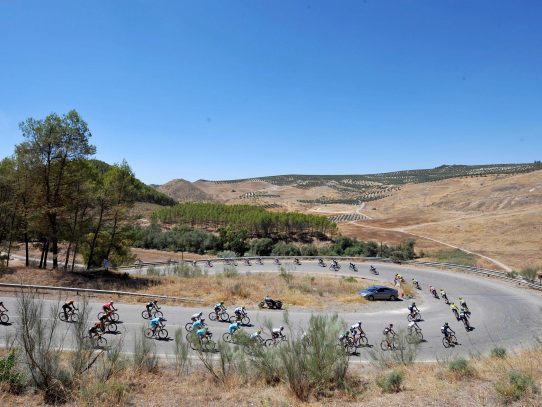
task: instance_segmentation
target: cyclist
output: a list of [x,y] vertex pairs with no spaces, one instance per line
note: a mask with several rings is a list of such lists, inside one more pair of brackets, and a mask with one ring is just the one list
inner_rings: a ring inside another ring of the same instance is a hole
[[468,326],[466,327],[470,327],[468,318],[467,309],[466,311],[464,307],[461,307],[459,313],[459,320],[464,321],[464,323]]
[[284,328],[283,326],[278,327],[280,328],[276,328],[272,329],[272,333],[271,331],[272,337],[274,339],[283,338],[284,336],[283,332]]
[[430,293],[434,296],[437,297],[437,293],[435,288],[431,285],[430,284],[429,289]]
[[468,312],[466,313],[470,315],[470,311],[467,305],[465,299],[464,301],[463,297],[459,297],[459,302],[460,306],[464,308],[464,309]]
[[440,289],[440,296],[444,299],[446,303],[450,303],[449,302],[448,298],[444,289]]
[[371,272],[375,272],[376,270],[376,268],[372,265],[370,265],[370,270]]
[[205,327],[205,322],[204,324],[205,319],[199,319],[195,321],[194,321],[192,325],[192,330],[196,330]]
[[74,300],[69,300],[62,305],[62,309],[64,313],[66,321],[68,318],[68,312],[71,312],[77,309],[74,304]]
[[319,265],[323,265],[324,263],[323,259],[319,258],[318,263]]
[[114,307],[114,303],[111,299],[108,303],[103,304],[103,310],[106,315],[109,311],[113,312],[118,310]]
[[389,348],[392,348],[393,340],[393,338],[396,334],[394,330],[393,329],[393,324],[391,323],[390,322],[389,326],[384,329],[383,333],[387,342]]
[[459,314],[457,305],[453,302],[450,305],[450,307],[455,316],[458,321],[459,319]]
[[243,306],[244,307],[239,307],[235,308],[234,313],[236,317],[237,321],[241,321],[243,315],[246,315],[245,307]]
[[89,337],[91,338],[95,336],[98,337],[102,336],[101,335],[99,331],[101,328],[101,324],[100,322],[96,322],[88,331]]
[[205,328],[201,328],[196,331],[196,335],[200,341],[205,337],[206,337],[210,338],[212,335],[211,331],[210,333],[207,327],[203,327]]
[[455,333],[449,326],[448,322],[445,322],[443,326],[441,327],[441,331],[444,335],[446,339],[450,342],[450,335],[454,334],[455,336]]
[[191,320],[192,322],[196,322],[196,321],[200,320],[203,314],[203,312],[199,312],[199,313],[194,314],[191,316]]
[[261,339],[261,334],[262,330],[260,329],[258,329],[258,330],[251,334],[250,337],[251,340],[256,341],[258,339],[262,340]]
[[363,322],[359,321],[358,322],[350,327],[350,331],[352,334],[354,342],[356,341],[356,333],[360,332],[359,333],[359,337],[360,336],[364,335],[364,332],[362,328],[361,327],[362,323]]
[[236,331],[240,329],[240,323],[236,321],[236,322],[231,323],[229,327],[228,328],[228,333],[231,335],[233,335]]
[[223,301],[219,303],[217,303],[214,307],[214,311],[216,315],[216,318],[219,319],[219,315],[227,309],[224,307],[224,303]]
[[209,267],[213,267],[211,260],[207,260],[207,266]]
[[420,288],[419,283],[415,278],[412,278],[412,282],[413,286],[419,289]]
[[0,312],[8,312],[8,309],[7,309],[2,301],[0,301],[0,305],[1,309]]
[[419,313],[419,309],[417,307],[415,302],[412,302],[408,307],[409,313],[410,311],[410,315],[413,319],[417,312],[418,313]]
[[158,327],[162,328],[162,322],[165,321],[166,321],[166,319],[162,317],[156,317],[150,320],[150,326],[154,336],[156,332],[156,331]]
[[108,313],[103,314],[99,319],[101,326],[102,331],[106,331],[105,330],[106,323],[107,323],[111,322],[110,315],[109,311]]
[[340,335],[339,338],[339,342],[343,347],[345,344],[345,340],[346,342],[349,336],[350,332],[351,331],[346,331]]
[[156,300],[150,301],[150,302],[146,304],[146,307],[149,317],[151,317],[151,312],[154,308],[154,310],[158,310],[159,309],[158,304],[158,300],[154,299]]

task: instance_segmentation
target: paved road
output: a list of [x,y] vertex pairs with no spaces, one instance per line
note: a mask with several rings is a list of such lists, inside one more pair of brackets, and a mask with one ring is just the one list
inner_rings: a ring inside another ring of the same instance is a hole
[[[377,277],[368,273],[368,263],[358,263],[359,273],[350,272],[346,263],[342,263],[341,271],[336,273],[318,266],[315,262],[305,262],[300,266],[282,264],[293,272],[302,272],[350,275],[354,274],[379,281],[392,281],[395,273],[400,272],[408,282],[414,276],[421,284],[423,290],[417,292],[416,300],[424,320],[420,322],[426,341],[419,347],[418,360],[433,360],[459,354],[468,355],[479,352],[486,353],[497,345],[510,349],[531,345],[541,333],[542,325],[539,316],[542,305],[542,297],[536,292],[514,287],[506,283],[463,273],[385,264],[376,264],[380,273]],[[362,319],[370,344],[378,346],[382,338],[382,330],[386,324],[391,322],[397,327],[407,327],[407,301],[385,302],[378,301],[361,307],[359,312],[341,312],[340,316],[348,325]],[[107,334],[108,341],[114,341],[122,337],[127,353],[133,350],[135,334],[145,322],[141,317],[142,306],[118,303],[118,307],[121,318],[121,335]],[[448,306],[442,301],[430,297],[427,290],[430,283],[438,289],[444,288],[451,300],[463,295],[472,312],[471,324],[476,329],[467,333],[461,324],[455,320]],[[207,315],[211,310],[198,307],[163,306],[163,310],[167,319],[167,327],[172,337],[175,329],[183,328],[190,315],[202,310]],[[237,304],[247,306],[254,327],[245,328],[251,332],[259,326],[264,326],[266,320],[271,320],[274,327],[282,324],[282,313],[278,311],[258,310],[256,304]],[[448,321],[456,332],[460,345],[452,349],[443,349],[440,327],[444,321]],[[299,309],[291,309],[289,315],[293,326],[300,331],[305,327],[312,311]],[[248,266],[239,264],[239,272],[277,272],[277,266],[270,264]],[[156,341],[157,350],[160,354],[173,355],[173,341]],[[16,298],[5,298],[5,303],[10,310],[11,322],[17,323]],[[227,323],[209,322],[211,330],[217,338],[227,329]],[[14,331],[14,326],[0,326],[0,343],[4,343]],[[68,324],[62,324],[62,342],[69,347],[70,339]],[[361,361],[368,359],[367,349],[362,349],[358,357]],[[91,303],[93,316],[100,310],[100,303]],[[208,271],[217,272],[222,271],[222,265],[217,264]],[[235,304],[226,304],[231,311]]]

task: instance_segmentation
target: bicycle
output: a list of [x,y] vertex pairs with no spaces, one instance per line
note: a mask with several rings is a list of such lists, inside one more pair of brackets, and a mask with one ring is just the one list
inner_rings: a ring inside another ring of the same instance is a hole
[[391,350],[396,350],[397,348],[397,339],[395,333],[390,340],[387,338],[383,339],[380,345],[382,350],[384,351]]
[[218,319],[216,314],[214,311],[210,313],[209,314],[208,316],[211,321],[214,321],[219,320],[222,322],[228,322],[230,321],[230,317],[228,313],[224,310],[220,312],[219,311]]
[[161,309],[159,307],[157,308],[152,308],[150,312],[147,310],[142,311],[141,316],[145,319],[152,319],[158,317],[163,317],[163,312],[159,310]]
[[0,314],[0,322],[3,324],[7,324],[9,321],[9,316],[5,311],[1,311]]
[[358,272],[357,266],[354,264],[350,264],[349,267],[350,270],[354,272]]
[[237,321],[238,322],[242,325],[247,326],[249,326],[251,321],[247,314],[246,313],[242,313],[240,318],[236,315],[231,316],[229,322],[232,323]]
[[369,346],[368,345],[368,340],[365,334],[362,334],[358,336],[353,336],[353,341],[356,348]]
[[100,334],[97,335],[89,336],[84,337],[88,341],[90,346],[94,348],[105,348],[107,345],[107,339],[105,338]]
[[234,333],[226,332],[222,335],[222,340],[223,338],[224,342],[235,344],[236,344],[240,341],[237,340],[237,335],[236,333],[237,331],[232,332]]
[[59,314],[59,319],[64,322],[70,322],[75,323],[79,320],[79,315],[74,311],[79,309],[75,308],[75,309],[71,309],[65,313],[62,310]]
[[282,335],[265,340],[265,346],[267,347],[271,347],[276,346],[282,342],[287,340],[285,335],[280,334]]
[[409,327],[407,332],[406,341],[411,344],[415,343],[419,343],[423,341],[423,334],[421,328],[420,328],[416,326],[412,327]]
[[[113,322],[118,322],[120,318],[118,313],[116,312],[111,312],[113,313],[108,313],[108,315],[109,319]],[[105,312],[101,311],[98,314],[98,319],[105,315]]]
[[420,312],[418,311],[413,312],[415,313],[409,313],[407,317],[407,319],[410,323],[411,322],[421,321],[422,318]]
[[163,326],[158,326],[154,331],[154,333],[152,328],[147,328],[146,332],[145,330],[145,335],[147,338],[151,338],[156,337],[160,339],[164,339],[168,338],[168,331],[163,327],[166,325],[161,325]]
[[352,338],[350,337],[346,337],[339,341],[339,346],[343,347],[345,352],[348,354],[353,354],[356,352],[356,348],[357,348]]
[[106,324],[106,330],[105,331],[109,333],[115,333],[118,331],[117,324],[113,322],[109,322],[107,323]]
[[212,352],[215,350],[216,346],[215,342],[211,338],[210,336],[197,337],[196,335],[192,335],[192,336],[188,341],[191,348],[193,350],[205,352]]
[[444,347],[447,348],[453,347],[457,344],[458,344],[455,334],[449,334],[448,336],[444,336],[442,340],[443,344]]

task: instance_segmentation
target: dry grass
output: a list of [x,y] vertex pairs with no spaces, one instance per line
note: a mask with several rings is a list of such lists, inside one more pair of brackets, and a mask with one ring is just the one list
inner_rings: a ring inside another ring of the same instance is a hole
[[[348,277],[312,275],[287,271],[281,273],[235,273],[230,276],[223,274],[202,275],[198,277],[164,276],[137,276],[111,272],[72,273],[21,267],[15,267],[0,272],[0,282],[102,289],[119,290],[192,298],[198,293],[197,298],[204,301],[204,305],[212,305],[220,301],[231,303],[257,304],[266,295],[281,299],[290,306],[318,308],[330,307],[347,308],[366,302],[356,292],[370,285],[372,281],[357,277]],[[127,298],[126,301],[138,301]]]
[[[199,367],[186,376],[177,376],[172,369],[162,366],[158,373],[136,373],[130,368],[106,384],[86,383],[86,390],[67,406],[109,405],[114,406],[151,406],[180,405],[229,407],[240,406],[351,406],[378,407],[391,405],[416,407],[435,406],[463,406],[467,407],[508,405],[496,389],[496,384],[505,379],[509,371],[516,371],[529,375],[540,389],[542,381],[542,349],[526,351],[503,359],[490,357],[470,360],[469,364],[474,373],[462,376],[451,373],[447,363],[422,363],[400,367],[406,376],[399,393],[385,393],[376,383],[378,377],[392,371],[394,367],[383,371],[380,365],[351,366],[349,377],[356,387],[351,393],[336,391],[310,403],[299,403],[283,384],[267,385],[257,377],[244,378],[236,374],[229,375],[225,383],[216,382]],[[42,395],[29,393],[17,396],[0,391],[0,405],[13,406],[42,406]],[[542,405],[542,396],[528,389],[519,400],[510,405],[528,407]]]

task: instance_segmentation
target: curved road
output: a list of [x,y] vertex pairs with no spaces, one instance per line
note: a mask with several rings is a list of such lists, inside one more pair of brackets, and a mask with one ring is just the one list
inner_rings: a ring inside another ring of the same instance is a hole
[[[397,271],[409,282],[414,276],[422,286],[422,291],[417,291],[415,300],[424,319],[419,324],[426,340],[418,349],[417,359],[421,361],[440,359],[457,355],[469,355],[488,352],[497,345],[510,350],[534,344],[541,332],[542,324],[538,314],[542,308],[542,297],[537,292],[515,287],[506,283],[460,272],[375,263],[380,275],[374,276],[368,272],[369,263],[357,263],[359,273],[348,271],[348,263],[341,262],[342,270],[336,273],[318,266],[315,261],[303,261],[301,266],[283,262],[283,266],[293,272],[322,273],[344,275],[354,275],[375,280],[375,283],[392,281]],[[386,302],[379,301],[361,306],[359,312],[340,312],[340,317],[349,325],[361,319],[370,344],[378,347],[382,338],[382,330],[387,323],[392,323],[399,329],[407,327],[407,301]],[[119,335],[106,334],[109,343],[123,337],[125,352],[132,352],[135,334],[145,322],[141,317],[142,305],[123,304],[119,302],[117,306],[122,322]],[[428,285],[445,289],[451,301],[462,295],[472,311],[471,324],[475,329],[467,333],[460,322],[456,321],[449,307],[443,301],[432,298],[428,292]],[[197,307],[163,306],[162,310],[167,318],[166,326],[172,338],[175,330],[182,327],[184,333],[184,326],[191,315],[201,310],[206,315],[210,312],[209,308]],[[259,326],[265,326],[265,320],[271,320],[274,327],[282,324],[282,311],[258,310],[257,304],[226,304],[231,312],[236,305],[245,305],[254,326],[245,329],[250,333]],[[296,308],[289,311],[289,319],[299,333],[306,324],[312,313],[319,314],[325,311],[313,311]],[[461,345],[448,349],[443,348],[440,327],[444,321],[449,322]],[[277,272],[278,266],[269,263],[248,266],[240,263],[237,267],[240,272]],[[174,356],[174,342],[154,340],[158,354]],[[10,312],[10,322],[17,323],[16,298],[11,297],[3,299]],[[226,331],[228,324],[208,321],[215,340]],[[14,334],[13,326],[0,326],[0,345]],[[69,348],[70,340],[69,325],[61,323],[62,342]],[[369,360],[368,349],[361,348],[359,355],[352,358],[362,360]],[[101,307],[100,303],[91,303],[91,315],[95,316]],[[223,266],[217,263],[208,272],[220,272]]]

